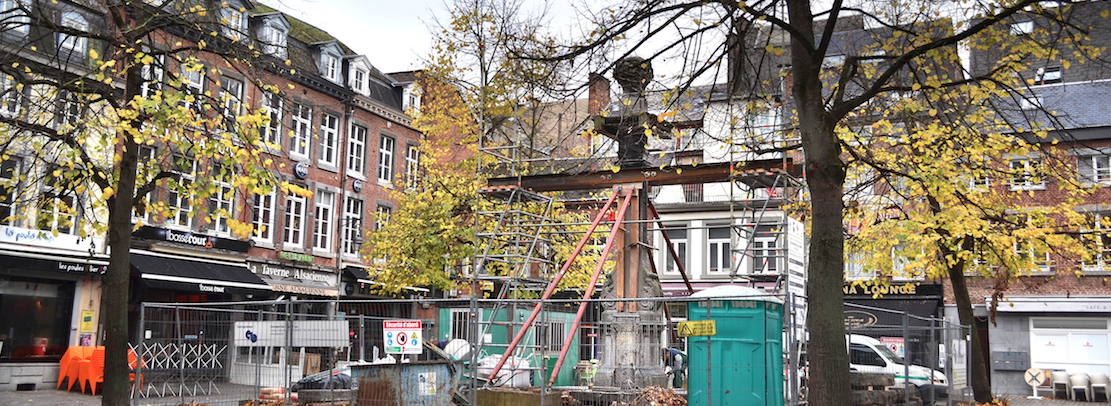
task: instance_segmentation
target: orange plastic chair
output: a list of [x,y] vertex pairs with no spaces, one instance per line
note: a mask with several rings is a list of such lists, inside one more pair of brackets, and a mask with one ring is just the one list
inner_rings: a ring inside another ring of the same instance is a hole
[[[133,371],[137,368],[138,360],[134,350],[130,349],[128,351],[128,364],[129,368]],[[136,373],[133,372],[129,374],[130,380],[133,384],[136,380]],[[143,378],[141,373],[138,382],[139,387],[142,387]],[[145,361],[143,361],[141,366],[145,369],[147,367]]]
[[[86,384],[89,384],[91,380],[95,378],[96,374],[94,374],[93,359],[94,359],[99,357],[102,366],[103,365],[104,353],[104,347],[91,347],[96,349],[94,349],[90,358],[82,360],[78,362],[79,369],[78,380],[82,394],[85,393]],[[103,368],[101,365],[101,375]]]
[[103,383],[104,377],[105,351],[102,349],[95,352],[91,360],[91,370],[88,376],[93,395],[96,395],[98,385]]
[[74,358],[74,352],[79,351],[79,347],[71,346],[67,348],[67,351],[63,355],[60,361],[60,366],[57,384],[55,388],[59,390],[64,378],[66,378],[69,367],[70,367],[71,361],[75,362]]
[[87,360],[91,355],[94,348],[86,346],[87,347],[76,347],[70,356],[69,364],[66,370],[66,377],[68,381],[68,385],[67,390],[72,390],[72,386],[78,382],[80,374],[80,362],[83,360]]

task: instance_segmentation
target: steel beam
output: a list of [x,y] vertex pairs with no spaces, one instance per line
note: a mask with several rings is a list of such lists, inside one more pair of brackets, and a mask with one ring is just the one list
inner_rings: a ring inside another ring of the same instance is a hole
[[795,165],[791,158],[742,162],[733,164],[728,162],[660,167],[653,167],[595,172],[571,175],[565,174],[542,175],[515,177],[492,178],[487,181],[490,188],[503,188],[515,186],[538,192],[601,189],[621,184],[646,182],[651,186],[721,182],[730,181],[731,165],[736,167],[732,172],[738,182],[757,188],[764,187],[773,187],[774,176],[779,173],[787,173],[798,178],[802,173],[801,168]]

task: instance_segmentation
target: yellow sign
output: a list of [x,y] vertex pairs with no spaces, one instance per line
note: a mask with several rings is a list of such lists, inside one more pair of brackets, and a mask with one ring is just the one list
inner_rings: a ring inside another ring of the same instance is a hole
[[95,312],[92,310],[83,310],[80,323],[80,331],[85,332],[94,330],[94,316]]
[[711,336],[716,335],[716,325],[714,320],[703,320],[701,321],[693,321],[679,322],[677,328],[677,335],[680,337],[703,336]]

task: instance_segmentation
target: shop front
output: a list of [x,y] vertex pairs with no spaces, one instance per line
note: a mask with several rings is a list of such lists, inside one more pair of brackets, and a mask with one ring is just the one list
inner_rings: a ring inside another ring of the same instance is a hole
[[[1062,371],[1072,374],[1084,373],[1091,374],[1100,373],[1111,374],[1111,296],[1011,296],[999,304],[994,322],[989,324],[992,387],[1002,393],[1014,395],[1029,395],[1032,388],[1025,382],[1024,373],[1027,368],[1036,368],[1046,371]],[[1020,364],[1022,368],[1013,368],[1008,364]]]
[[57,380],[58,362],[69,346],[84,345],[95,345],[97,337],[97,319],[100,303],[100,277],[106,271],[107,257],[103,255],[91,255],[88,250],[91,241],[64,234],[56,236],[49,232],[0,225],[0,391],[14,390],[21,385],[49,386]]

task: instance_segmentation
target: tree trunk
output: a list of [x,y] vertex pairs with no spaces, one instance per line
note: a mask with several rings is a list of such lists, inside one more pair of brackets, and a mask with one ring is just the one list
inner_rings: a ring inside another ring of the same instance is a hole
[[[955,304],[958,310],[960,324],[970,326],[971,344],[971,368],[970,377],[975,401],[981,403],[989,403],[992,399],[990,379],[988,379],[986,363],[983,354],[984,349],[980,340],[976,327],[973,309],[964,275],[965,261],[959,261],[948,273],[953,289]],[[972,239],[966,236],[962,242],[962,249],[970,251],[974,248]],[[951,257],[949,252],[945,252],[947,257]]]
[[845,338],[843,303],[843,262],[844,242],[842,221],[844,170],[838,141],[833,131],[835,121],[825,110],[819,73],[822,57],[815,54],[813,43],[814,39],[810,2],[806,0],[789,0],[787,4],[791,23],[799,32],[791,37],[792,95],[796,103],[799,129],[806,157],[805,165],[807,182],[811,195],[811,238],[808,263],[808,324],[810,336],[808,346],[810,365],[810,403],[815,406],[839,406],[851,404],[851,395],[848,371],[849,364]]
[[[102,406],[125,406],[129,404],[130,386],[128,359],[128,305],[130,289],[130,264],[129,257],[132,227],[131,218],[137,179],[138,145],[126,131],[116,131],[119,138],[119,160],[116,164],[119,172],[114,196],[110,198],[109,206],[108,245],[111,250],[108,269],[103,279],[102,294],[103,307],[105,311],[103,315],[106,346]],[[138,67],[131,67],[127,73],[126,100],[130,100],[142,82]],[[139,123],[132,123],[137,129]]]

